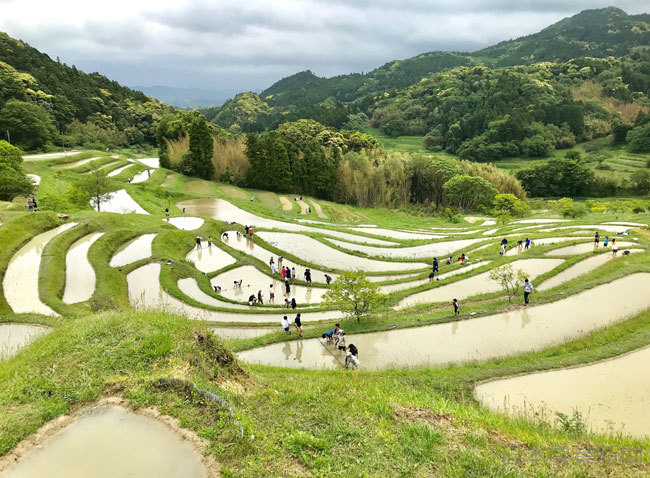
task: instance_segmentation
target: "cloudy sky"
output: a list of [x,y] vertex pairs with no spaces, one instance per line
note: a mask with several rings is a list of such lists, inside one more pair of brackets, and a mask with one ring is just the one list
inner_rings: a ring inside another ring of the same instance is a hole
[[323,76],[370,70],[391,60],[405,58],[428,51],[446,49],[470,51],[536,31],[560,19],[585,9],[613,5],[634,14],[648,9],[640,0],[591,0],[228,0],[112,0],[108,2],[92,0],[0,0],[0,30],[24,41],[55,58],[86,71],[98,71],[126,85],[160,85],[230,91],[261,90],[284,76],[307,69]]

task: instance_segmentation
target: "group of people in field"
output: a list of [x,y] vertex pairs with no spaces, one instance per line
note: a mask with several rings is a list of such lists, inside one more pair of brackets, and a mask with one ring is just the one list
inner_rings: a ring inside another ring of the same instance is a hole
[[344,330],[340,328],[340,324],[336,323],[334,329],[329,329],[322,334],[322,339],[325,339],[327,344],[333,345],[339,353],[345,353],[345,368],[356,368],[360,365],[358,348],[353,343],[347,344],[347,337]]

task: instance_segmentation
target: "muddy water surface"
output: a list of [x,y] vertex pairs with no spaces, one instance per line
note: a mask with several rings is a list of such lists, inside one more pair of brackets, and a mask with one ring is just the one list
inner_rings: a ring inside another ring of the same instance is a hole
[[120,247],[111,259],[110,264],[111,267],[120,267],[152,256],[152,243],[157,234],[153,233],[151,234],[145,234],[135,239]]
[[141,183],[148,180],[153,172],[153,171],[149,170],[145,170],[134,175],[131,182],[133,184]]
[[0,325],[0,360],[6,359],[13,356],[21,349],[39,337],[49,333],[50,329],[45,327],[26,324],[4,323]]
[[352,230],[364,233],[391,238],[405,240],[422,240],[444,238],[444,235],[436,234],[429,234],[403,231],[381,228],[373,226],[366,226],[364,227],[353,227],[349,229]]
[[[581,244],[559,248],[545,253],[545,255],[552,256],[575,255],[579,255],[596,250],[594,242],[588,242]],[[632,242],[616,242],[620,252],[627,248],[636,246],[636,244]],[[604,250],[611,249],[611,241],[607,249],[604,248],[603,242],[599,244],[598,250]]]
[[[445,302],[450,302],[455,298],[462,300],[469,297],[481,294],[496,292],[503,289],[497,282],[489,280],[489,271],[461,280],[446,285],[442,285],[429,290],[417,293],[407,297],[398,303],[396,308],[400,309],[410,307],[422,303]],[[531,259],[527,260],[519,260],[511,263],[514,270],[520,269],[529,274],[531,282],[536,277],[549,271],[556,267],[564,261],[560,259]]]
[[[387,262],[364,258],[345,253],[330,247],[310,237],[291,233],[280,233],[264,231],[257,234],[265,241],[277,248],[309,262],[323,266],[341,270],[362,270],[372,272],[414,270],[421,269],[426,266],[420,263]],[[351,249],[364,246],[349,245]]]
[[475,395],[479,401],[493,410],[511,414],[533,417],[534,412],[540,412],[547,422],[554,424],[556,411],[570,416],[575,409],[581,412],[589,428],[594,431],[604,433],[619,432],[641,438],[650,436],[650,381],[642,378],[650,366],[650,346],[637,351],[612,359],[572,368],[549,371],[492,381],[477,385]]
[[108,177],[113,177],[118,175],[122,172],[128,168],[132,166],[132,164],[128,164],[124,166],[123,166],[112,171],[107,174]]
[[[444,264],[440,265],[440,274],[435,277],[443,280],[478,268],[489,263],[491,261],[480,261],[482,262],[470,263],[466,263],[462,266],[451,269],[451,266],[447,266]],[[406,289],[431,282],[428,278],[382,286],[380,286],[380,291],[383,293],[389,293]]]
[[[415,328],[348,336],[348,344],[353,343],[358,347],[361,368],[371,370],[456,364],[471,361],[480,361],[533,351],[566,342],[635,316],[650,307],[650,294],[641,293],[650,289],[650,273],[638,273],[611,282],[555,302],[488,316],[481,316],[454,322]],[[318,369],[339,367],[342,357],[331,347],[324,347],[317,338],[300,342],[300,351],[296,350],[296,342],[279,343],[242,352],[238,356],[246,362],[285,367]],[[638,379],[640,371],[646,369],[635,367]]]
[[94,293],[96,280],[95,272],[88,259],[88,252],[91,245],[101,237],[105,233],[93,233],[81,238],[70,247],[66,256],[66,282],[64,292],[62,299],[65,304],[72,304],[86,301],[90,299]]
[[446,256],[455,251],[462,252],[469,246],[476,243],[486,241],[483,237],[482,238],[468,239],[439,242],[417,246],[393,248],[385,248],[369,246],[342,243],[334,240],[332,242],[346,249],[366,254],[370,256],[393,258],[425,258]]
[[[301,305],[319,303],[327,289],[315,287],[308,287],[292,284],[290,294],[286,295],[284,281],[280,281],[279,272],[274,279],[261,272],[253,266],[243,266],[228,271],[212,279],[211,283],[222,287],[221,295],[232,300],[245,302],[251,294],[257,295],[257,291],[261,290],[265,303],[269,302],[270,285],[273,284],[275,296],[274,305],[283,304],[285,298],[295,298],[297,303]],[[242,288],[234,287],[234,280],[243,279]],[[304,279],[304,276],[298,276],[299,279]]]
[[[180,202],[176,205],[180,209],[185,208],[188,214],[200,216],[207,216],[219,220],[227,222],[235,221],[237,224],[252,226],[255,228],[276,228],[284,231],[299,232],[315,232],[329,235],[336,238],[359,242],[376,243],[373,239],[364,237],[360,235],[344,233],[306,225],[287,222],[270,219],[255,215],[237,207],[225,200],[214,198],[204,198]],[[318,221],[312,221],[313,225]],[[378,243],[385,243],[385,240]]]
[[[137,309],[152,309],[161,310],[185,316],[192,319],[220,322],[276,323],[280,323],[282,317],[287,312],[248,314],[241,312],[212,311],[189,305],[171,296],[160,287],[159,278],[161,265],[154,263],[139,268],[127,275],[130,303]],[[342,315],[339,311],[308,312],[297,310],[291,313],[302,312],[303,322],[340,318]]]
[[204,219],[196,217],[190,217],[180,216],[178,217],[173,217],[165,219],[165,223],[166,222],[182,230],[195,230],[201,227],[204,223]]
[[150,158],[138,158],[135,160],[149,167],[150,168],[156,169],[160,167],[160,165],[159,158],[152,157]]
[[[531,249],[536,246],[549,245],[569,241],[576,241],[582,239],[577,237],[557,237],[536,239],[531,237],[532,242]],[[517,247],[516,240],[510,239],[507,250],[505,256],[512,256],[521,254],[527,252],[527,251],[523,246],[520,248]],[[501,242],[497,241],[497,246]],[[522,240],[525,240],[525,237],[522,237]]]
[[[140,214],[150,214],[145,210],[130,196],[126,190],[122,189],[111,193],[111,197],[107,202],[102,202],[100,206],[101,212],[107,212],[123,214],[135,213]],[[97,210],[96,205],[93,209]]]
[[3,281],[4,296],[14,313],[36,313],[45,315],[56,316],[59,315],[40,300],[38,287],[40,266],[43,249],[49,241],[58,235],[76,225],[76,223],[68,223],[36,236],[20,249],[16,253],[9,262]]
[[186,259],[188,261],[194,263],[197,269],[203,272],[213,272],[236,262],[235,258],[215,245],[208,247],[208,242],[202,241],[200,250],[195,247],[187,254]]
[[179,290],[191,298],[202,304],[215,307],[245,310],[257,310],[259,307],[251,307],[247,305],[231,303],[216,298],[207,294],[199,288],[198,284],[194,278],[185,278],[179,280],[177,283]]
[[2,474],[3,478],[34,478],[38,477],[59,478],[104,478],[127,477],[175,478],[179,477],[200,478],[207,476],[200,454],[185,440],[176,434],[168,427],[155,419],[132,413],[120,407],[105,406],[92,408],[83,416],[45,441],[43,445],[30,451],[25,457]]
[[[584,275],[604,265],[613,259],[625,257],[621,253],[616,257],[608,253],[602,253],[592,257],[590,257],[579,262],[543,282],[543,283],[535,288],[540,291],[547,290]],[[641,253],[646,251],[639,249],[631,249],[629,253]]]

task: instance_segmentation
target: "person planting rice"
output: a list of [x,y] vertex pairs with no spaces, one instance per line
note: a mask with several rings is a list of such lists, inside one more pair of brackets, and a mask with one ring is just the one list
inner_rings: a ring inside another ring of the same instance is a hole
[[533,286],[531,282],[530,282],[528,278],[526,278],[524,282],[524,301],[525,305],[528,305],[529,301],[529,297],[533,290]]
[[284,331],[285,331],[285,335],[290,335],[290,324],[287,316],[285,315],[282,320],[281,323],[282,326]]
[[357,347],[353,344],[349,344],[347,348],[346,356],[345,361],[345,369],[352,367],[353,368],[357,368],[360,363],[358,357],[359,352]]
[[322,338],[327,340],[328,343],[332,343],[335,330],[333,329],[329,329],[324,333],[322,334]]

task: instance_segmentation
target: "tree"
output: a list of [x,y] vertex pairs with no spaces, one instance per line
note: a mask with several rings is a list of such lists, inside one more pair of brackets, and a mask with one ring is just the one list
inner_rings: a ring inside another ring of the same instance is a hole
[[40,148],[53,138],[56,132],[51,118],[45,109],[36,104],[15,100],[9,100],[0,111],[0,131],[4,132],[9,131],[12,142],[26,149],[36,149]]
[[75,202],[81,206],[82,201],[85,205],[89,200],[92,206],[99,212],[101,209],[101,204],[106,202],[110,199],[115,188],[113,183],[102,170],[96,170],[84,176],[84,178],[74,183],[70,194]]
[[9,144],[8,142],[0,140],[0,200],[11,201],[17,196],[26,196],[33,192],[34,186],[31,180],[27,177],[22,168],[22,155],[20,149]]
[[212,163],[213,149],[214,145],[212,136],[208,127],[205,117],[195,110],[192,114],[190,125],[188,131],[190,139],[189,144],[189,150],[190,154],[185,154],[181,168],[185,174],[208,180],[214,179],[214,164]]
[[324,296],[323,304],[327,307],[331,307],[346,312],[355,317],[359,322],[361,316],[372,311],[377,309],[385,304],[387,296],[379,292],[379,286],[375,283],[368,280],[363,271],[345,271],[332,283],[331,287]]
[[494,199],[494,205],[493,214],[497,216],[505,215],[519,217],[527,215],[530,211],[530,206],[524,202],[520,200],[513,194],[497,194]]
[[445,197],[444,184],[453,177],[463,173],[458,161],[452,159],[436,157],[430,158],[423,156],[414,156],[409,163],[409,174],[411,181],[411,197],[414,202],[419,203],[423,203],[427,201],[433,201],[437,209],[443,205]]
[[252,133],[246,136],[246,154],[251,164],[246,176],[246,182],[249,187],[280,192],[287,192],[292,190],[293,186],[291,167],[288,153],[281,136],[276,131],[260,135]]
[[565,158],[553,158],[539,165],[518,171],[516,175],[530,196],[562,196],[573,197],[586,195],[595,179],[594,172],[580,160]]
[[634,189],[637,194],[641,195],[647,195],[650,191],[650,172],[646,169],[639,169],[632,174],[630,178]]
[[632,129],[627,133],[628,151],[635,153],[645,153],[650,152],[650,121],[643,124]]
[[498,192],[488,181],[480,177],[461,174],[453,177],[444,184],[443,188],[450,202],[456,205],[461,210],[477,208],[487,208],[491,206],[494,198]]
[[525,279],[529,277],[529,275],[520,269],[514,270],[511,264],[507,264],[491,270],[489,274],[489,279],[498,283],[505,291],[508,297],[509,303],[515,295],[516,296]]
[[587,213],[587,209],[585,205],[581,203],[575,203],[571,198],[565,197],[557,201],[549,201],[550,205],[554,207],[563,217],[570,218],[576,218],[584,215]]

